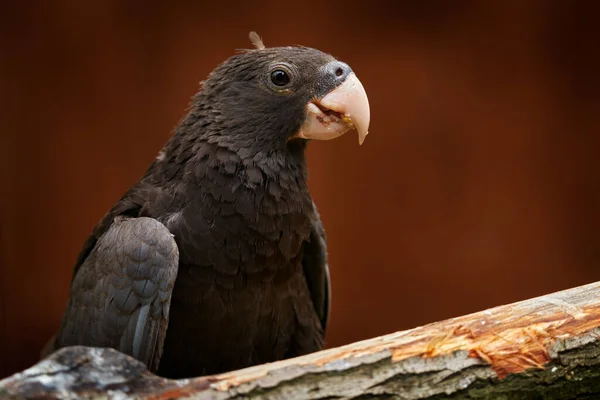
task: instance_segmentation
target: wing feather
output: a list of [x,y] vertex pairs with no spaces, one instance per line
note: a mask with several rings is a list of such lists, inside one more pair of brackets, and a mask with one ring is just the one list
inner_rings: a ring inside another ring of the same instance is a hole
[[315,206],[314,208],[315,212],[309,241],[304,244],[303,261],[303,267],[305,276],[313,304],[322,326],[324,333],[327,327],[330,312],[331,294],[329,271],[327,256],[326,235],[319,215]]
[[158,367],[168,324],[168,314],[172,292],[178,270],[179,253],[174,238],[165,226],[155,219],[145,217],[135,218],[117,217],[106,231],[97,241],[77,270],[72,282],[70,300],[59,332],[56,339],[56,347],[79,345],[98,347],[112,347],[145,363],[154,372]]

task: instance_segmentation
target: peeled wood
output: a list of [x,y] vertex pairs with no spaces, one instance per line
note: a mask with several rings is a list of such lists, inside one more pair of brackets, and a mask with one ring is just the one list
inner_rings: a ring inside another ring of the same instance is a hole
[[600,282],[557,293],[352,344],[293,359],[213,376],[174,381],[160,378],[148,372],[141,363],[114,350],[73,347],[60,350],[36,365],[0,382],[0,396],[27,398],[62,398],[72,396],[91,398],[132,396],[145,399],[172,399],[177,398],[210,399],[257,398],[266,399],[390,398],[407,399],[518,399],[541,398],[557,399],[582,398],[600,398],[600,376]]

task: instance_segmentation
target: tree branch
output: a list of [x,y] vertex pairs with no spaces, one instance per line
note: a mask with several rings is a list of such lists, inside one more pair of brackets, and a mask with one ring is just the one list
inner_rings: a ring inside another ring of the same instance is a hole
[[62,349],[34,366],[0,382],[0,396],[19,398],[62,398],[70,396],[91,398],[128,396],[154,400],[175,398],[218,399],[261,398],[268,399],[353,399],[382,398],[417,399],[473,399],[588,398],[600,395],[600,282],[448,320],[292,359],[213,376],[181,380],[168,380],[153,375],[139,362],[114,350],[80,347]]

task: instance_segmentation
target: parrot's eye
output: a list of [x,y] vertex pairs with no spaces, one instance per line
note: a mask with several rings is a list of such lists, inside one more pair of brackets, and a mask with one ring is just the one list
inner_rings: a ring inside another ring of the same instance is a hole
[[277,69],[271,72],[271,80],[274,85],[279,86],[281,87],[286,85],[290,82],[290,78],[287,72],[282,69]]
[[267,82],[271,89],[278,93],[285,94],[291,93],[292,86],[298,76],[297,70],[294,66],[284,62],[278,62],[270,67],[268,74],[266,77]]

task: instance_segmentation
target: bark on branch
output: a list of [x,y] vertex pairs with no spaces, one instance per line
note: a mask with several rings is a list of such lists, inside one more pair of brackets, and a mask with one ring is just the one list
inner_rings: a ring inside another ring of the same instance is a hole
[[600,282],[408,330],[297,358],[214,376],[174,381],[160,378],[148,372],[141,363],[114,350],[79,347],[72,347],[59,351],[32,367],[0,382],[0,397],[17,398],[113,398],[134,397],[148,399],[192,398],[197,399],[332,399],[396,398],[401,399],[545,399],[600,398]]

